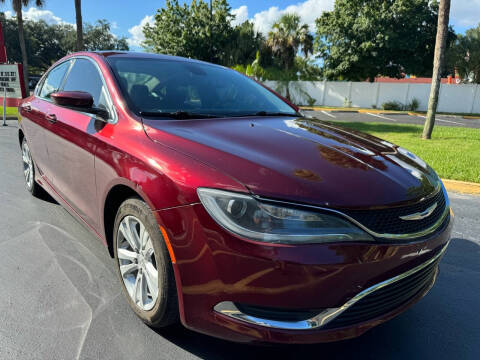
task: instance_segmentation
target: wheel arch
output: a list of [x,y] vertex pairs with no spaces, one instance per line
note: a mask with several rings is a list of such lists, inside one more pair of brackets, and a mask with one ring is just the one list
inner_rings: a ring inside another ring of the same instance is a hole
[[108,192],[103,203],[104,204],[103,211],[103,222],[105,239],[110,256],[113,258],[113,229],[115,221],[115,218],[119,208],[124,201],[130,198],[137,198],[143,201],[151,208],[150,202],[137,190],[128,184],[120,183],[119,184],[113,185]]
[[20,128],[18,131],[18,138],[20,146],[21,148],[24,139],[25,137],[23,130]]

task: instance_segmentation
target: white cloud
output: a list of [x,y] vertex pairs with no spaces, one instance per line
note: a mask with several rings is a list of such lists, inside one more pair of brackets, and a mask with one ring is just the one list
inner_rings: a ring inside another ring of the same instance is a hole
[[[27,20],[37,21],[42,20],[51,25],[56,24],[69,24],[59,17],[55,15],[52,11],[39,9],[35,7],[30,7],[27,11],[23,10],[22,13],[24,19]],[[8,19],[16,15],[11,11],[6,11],[5,15]]]
[[143,18],[139,24],[132,27],[127,31],[130,33],[131,37],[127,40],[130,46],[135,47],[140,47],[142,42],[146,39],[145,38],[143,32],[143,27],[147,24],[151,24],[151,26],[154,22],[154,16],[150,16],[148,15]]
[[241,24],[247,20],[248,20],[248,7],[244,5],[236,9],[233,9],[232,12],[236,17],[234,21],[232,23],[233,26]]
[[269,9],[258,13],[254,15],[253,19],[256,29],[266,35],[270,30],[273,24],[283,15],[287,13],[297,13],[301,18],[302,22],[308,24],[310,27],[310,31],[315,32],[315,20],[321,16],[324,11],[329,11],[333,10],[334,0],[306,0],[308,1],[301,2],[295,5],[291,5],[285,8],[281,9],[277,6],[269,8]]
[[450,13],[451,20],[451,24],[463,27],[473,27],[478,25],[480,21],[480,0],[453,0],[451,6],[451,15]]

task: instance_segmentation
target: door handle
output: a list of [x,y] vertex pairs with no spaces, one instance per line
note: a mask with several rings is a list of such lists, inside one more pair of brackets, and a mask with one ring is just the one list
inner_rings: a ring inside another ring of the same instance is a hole
[[23,110],[27,112],[31,112],[32,108],[30,104],[31,103],[26,103],[28,104],[25,104],[22,106]]
[[57,118],[55,114],[48,114],[44,116],[46,117],[45,118],[51,123],[52,123],[52,124],[57,122]]

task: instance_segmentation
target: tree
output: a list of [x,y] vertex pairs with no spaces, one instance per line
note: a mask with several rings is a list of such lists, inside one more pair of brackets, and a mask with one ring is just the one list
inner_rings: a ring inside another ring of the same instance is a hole
[[[12,7],[16,15],[18,27],[19,44],[21,49],[23,69],[24,76],[25,90],[27,97],[29,94],[29,85],[28,58],[26,49],[24,31],[24,24],[22,10],[23,6],[27,7],[33,1],[29,0],[12,0]],[[41,0],[35,0],[35,5],[38,7],[42,7],[45,1]],[[0,0],[1,3],[5,3],[6,0]]]
[[76,27],[77,39],[76,45],[77,51],[81,51],[84,50],[83,29],[82,15],[81,6],[81,0],[75,0],[76,23]]
[[235,17],[231,12],[231,8],[226,0],[212,0],[212,13],[208,4],[202,0],[193,0],[189,7],[187,4],[180,5],[178,0],[167,0],[165,7],[157,11],[153,25],[146,25],[143,30],[145,36],[144,47],[152,52],[193,58],[206,61],[210,61],[227,66],[232,61],[228,52],[234,31],[231,23]]
[[456,69],[463,81],[480,84],[480,24],[475,28],[473,28],[466,31],[465,35],[458,35],[456,40],[451,45],[451,46],[447,52],[447,60],[449,69],[453,72],[452,70]]
[[89,24],[85,24],[84,41],[84,46],[85,50],[89,51],[104,50],[129,50],[129,46],[125,37],[118,38],[113,34],[111,32],[111,28],[110,24],[107,20],[103,19],[104,20],[99,20],[93,25]]
[[[62,24],[50,25],[43,21],[34,21],[26,20],[24,23],[24,32],[29,68],[30,73],[40,74],[51,66],[54,62],[68,54],[76,51],[76,31],[73,25],[67,24]],[[128,45],[125,38],[116,38],[110,31],[110,24],[104,20],[94,25],[86,25],[84,35],[87,40],[87,50],[128,50]],[[18,26],[16,21],[11,19],[6,19],[4,14],[0,12],[0,20],[3,26],[5,43],[10,61],[20,62],[22,58],[16,35],[18,32]]]
[[267,42],[267,46],[271,48],[273,54],[278,60],[282,68],[288,71],[293,67],[298,51],[301,50],[307,58],[313,51],[313,37],[309,32],[309,28],[307,24],[301,24],[299,15],[295,14],[285,14],[273,25],[272,30],[268,35]]
[[[316,21],[317,32],[315,42],[315,49],[324,62],[325,74],[329,79],[337,79],[357,81],[372,80],[378,75],[400,78],[407,74],[422,76],[431,76],[434,51],[438,5],[438,1],[423,0],[336,0],[333,12],[325,12]],[[453,30],[450,30],[450,38],[454,37]]]
[[226,45],[225,53],[227,54],[225,61],[227,62],[223,65],[232,66],[239,64],[249,64],[255,61],[257,53],[263,45],[265,41],[261,33],[255,31],[253,22],[248,21],[236,26],[233,30],[230,40]]
[[427,115],[422,136],[423,139],[431,139],[431,137],[433,130],[438,102],[439,91],[441,83],[441,74],[444,64],[445,52],[447,43],[449,20],[451,0],[442,0],[439,8],[437,32],[435,50],[432,82]]

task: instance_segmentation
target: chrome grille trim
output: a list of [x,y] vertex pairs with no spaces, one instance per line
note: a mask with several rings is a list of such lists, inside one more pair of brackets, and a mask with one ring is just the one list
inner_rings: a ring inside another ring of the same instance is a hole
[[430,227],[421,231],[413,233],[398,234],[378,233],[368,228],[355,219],[341,211],[329,208],[327,208],[311,205],[299,204],[286,201],[273,200],[253,195],[257,200],[267,202],[300,207],[330,212],[342,216],[366,232],[374,237],[390,240],[412,240],[421,238],[435,232],[444,222],[449,214],[453,217],[453,213],[451,211],[449,200],[445,189],[442,187],[435,192],[420,200],[421,201],[436,195],[440,191],[444,191],[445,203],[445,207],[444,211],[437,221]]
[[[450,242],[447,242],[438,254],[422,264],[408,271],[389,279],[372,286],[364,290],[341,306],[336,308],[327,308],[317,315],[309,319],[298,321],[280,321],[260,318],[242,313],[233,302],[229,301],[220,302],[214,307],[214,311],[223,315],[248,323],[273,329],[290,330],[309,330],[322,328],[363,298],[373,293],[378,290],[403,279],[423,269],[441,258],[444,254]],[[431,289],[436,279],[436,272],[431,285],[427,290],[427,292]]]

